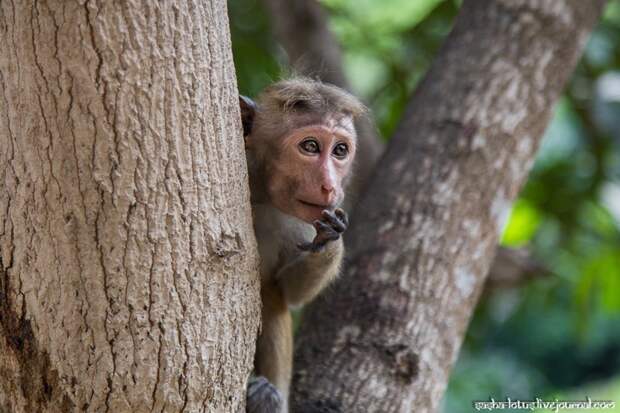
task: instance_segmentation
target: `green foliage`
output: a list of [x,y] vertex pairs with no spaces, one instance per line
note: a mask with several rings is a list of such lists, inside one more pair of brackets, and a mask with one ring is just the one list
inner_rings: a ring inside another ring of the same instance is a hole
[[257,0],[232,0],[228,4],[230,18],[232,47],[237,78],[240,93],[249,96],[254,96],[267,85],[278,79],[281,71],[279,49],[272,36],[270,23],[265,12]]
[[[604,247],[599,250],[593,252],[592,256],[585,260],[583,264],[582,275],[577,281],[575,289],[575,302],[579,309],[581,314],[588,314],[594,302],[600,302],[601,308],[609,312],[616,312],[620,310],[620,279],[620,248]],[[599,296],[597,301],[594,297]]]
[[[324,5],[335,13],[340,12],[334,16],[333,21],[334,29],[341,37],[352,32],[350,27],[354,21],[361,25],[360,29],[368,32],[373,37],[380,36],[385,33],[396,33],[408,30],[421,22],[441,0],[426,0],[413,2],[409,0],[386,0],[379,2],[371,0],[360,0],[356,1],[344,0],[322,0]],[[343,41],[352,41],[343,37]]]
[[[589,389],[592,382],[601,383],[620,375],[620,153],[620,96],[616,91],[620,85],[620,10],[618,3],[613,2],[593,35],[557,109],[553,120],[546,133],[533,170],[519,200],[515,204],[502,241],[507,245],[528,245],[539,259],[554,273],[553,277],[535,282],[518,290],[500,293],[483,300],[473,321],[446,399],[445,412],[467,412],[472,410],[462,401],[472,398],[459,390],[461,381],[469,381],[487,367],[489,354],[501,353],[505,357],[495,362],[495,368],[503,372],[511,371],[517,362],[520,367],[520,374],[525,374],[537,385],[528,389],[512,381],[493,380],[495,387],[488,386],[477,393],[481,399],[511,397],[553,399],[555,394],[562,394],[564,400],[584,399],[583,389]],[[462,363],[478,364],[478,368],[462,372]]]
[[426,0],[394,0],[384,1],[324,0],[323,4],[330,10],[332,27],[343,45],[346,72],[356,92],[368,101],[375,115],[380,131],[384,137],[390,136],[401,116],[409,96],[429,65],[432,58],[451,26],[451,22],[458,9],[458,1]]
[[510,219],[502,237],[502,244],[506,246],[517,247],[522,246],[531,241],[539,226],[542,219],[538,209],[533,206],[526,200],[522,199],[516,201],[513,207]]
[[[620,376],[620,2],[612,1],[592,37],[548,128],[529,179],[514,207],[502,239],[506,246],[528,246],[553,275],[530,283],[522,288],[485,295],[473,320],[445,399],[445,411],[451,413],[470,412],[472,400],[494,398],[551,398],[558,393],[574,399],[597,395],[594,389],[613,389],[602,393],[620,403],[618,380]],[[405,105],[449,30],[461,3],[453,0],[322,0],[330,15],[331,25],[343,47],[346,71],[355,89],[370,105],[382,135],[388,139],[402,115]],[[234,0],[229,3],[235,60],[241,92],[251,95],[278,76],[285,59],[270,33],[270,24],[259,4],[252,0]]]

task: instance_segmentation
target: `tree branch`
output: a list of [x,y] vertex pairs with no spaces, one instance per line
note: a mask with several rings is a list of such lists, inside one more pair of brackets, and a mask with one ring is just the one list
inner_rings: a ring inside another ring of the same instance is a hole
[[363,208],[355,209],[349,234],[349,264],[336,286],[306,310],[298,336],[292,405],[296,412],[325,411],[358,412],[437,412],[453,364],[489,268],[506,213],[526,177],[556,102],[604,5],[605,1],[466,0],[451,32],[429,72],[410,101],[404,117],[362,199]]
[[[281,0],[263,0],[266,9],[270,14],[275,36],[287,52],[289,59],[300,73],[321,78],[324,81],[350,90],[350,85],[344,73],[341,51],[337,40],[329,28],[328,17],[321,5],[316,0],[296,0],[292,2]],[[497,255],[490,269],[488,278],[492,288],[506,286],[506,276],[511,279],[510,285],[522,283],[536,276],[535,271],[547,272],[544,268],[530,259],[523,259],[526,254],[529,258],[529,251],[522,249],[517,253],[521,259],[516,259],[512,250],[504,247],[498,247]],[[384,146],[371,122],[363,121],[358,124],[361,145],[359,149],[355,179],[350,188],[348,196],[349,207],[356,204],[362,189],[368,180],[383,150]]]

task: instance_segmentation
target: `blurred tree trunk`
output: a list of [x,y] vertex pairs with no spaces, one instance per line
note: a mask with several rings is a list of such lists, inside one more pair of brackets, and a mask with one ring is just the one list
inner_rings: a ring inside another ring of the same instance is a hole
[[437,412],[451,371],[492,258],[504,219],[533,162],[538,144],[552,113],[553,106],[569,76],[602,9],[604,1],[559,0],[555,1],[465,0],[455,26],[409,104],[404,117],[371,181],[352,217],[352,225],[348,233],[348,258],[343,276],[329,292],[306,309],[297,340],[292,402],[296,412]]
[[270,16],[270,21],[275,36],[287,52],[290,63],[299,71],[309,76],[317,77],[325,81],[349,90],[350,86],[344,72],[342,53],[337,40],[329,28],[328,16],[319,2],[315,0],[262,0]]
[[4,1],[0,3],[0,162],[0,388],[0,412],[116,411],[120,412],[239,411],[245,403],[245,385],[252,366],[259,311],[257,256],[251,222],[245,158],[241,136],[235,75],[232,61],[225,0],[187,2],[63,2]]
[[[287,52],[289,60],[298,72],[318,78],[346,89],[352,90],[344,72],[342,54],[338,42],[329,28],[328,15],[317,0],[262,0],[269,13],[275,36]],[[537,278],[548,274],[547,270],[531,256],[530,252],[525,248],[517,250],[499,246],[489,271],[488,278],[491,289],[517,286],[533,278]],[[369,121],[361,120],[357,126],[360,141],[355,168],[354,178],[349,188],[345,208],[350,211],[358,203],[360,194],[365,187],[384,149],[384,145],[377,134],[376,128]]]
[[[297,72],[338,86],[347,90],[351,90],[343,69],[342,54],[338,43],[328,26],[327,16],[321,5],[315,0],[262,0],[271,17],[271,23],[276,37],[282,44],[287,53],[291,64]],[[378,138],[375,126],[367,120],[361,119],[356,124],[360,142],[356,156],[354,176],[349,188],[346,202],[348,211],[356,203],[358,196],[367,182],[385,146]]]

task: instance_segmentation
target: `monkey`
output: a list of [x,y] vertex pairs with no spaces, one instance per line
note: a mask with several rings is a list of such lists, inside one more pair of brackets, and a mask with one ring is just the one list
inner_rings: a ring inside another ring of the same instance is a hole
[[366,108],[359,100],[340,88],[307,78],[294,78],[279,81],[267,87],[254,101],[244,96],[239,97],[249,175],[252,210],[260,258],[262,313],[262,324],[257,343],[254,366],[254,375],[247,384],[246,413],[288,413],[288,397],[292,371],[293,334],[290,309],[310,302],[338,275],[344,252],[342,236],[348,225],[348,215],[339,207],[343,201],[357,148],[357,137],[353,120],[366,113]]

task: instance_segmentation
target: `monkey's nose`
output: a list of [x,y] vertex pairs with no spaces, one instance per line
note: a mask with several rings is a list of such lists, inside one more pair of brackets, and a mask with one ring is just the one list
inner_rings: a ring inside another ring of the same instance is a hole
[[335,190],[334,186],[324,184],[324,185],[321,186],[322,194],[324,201],[327,205],[331,205],[334,202],[335,198]]

